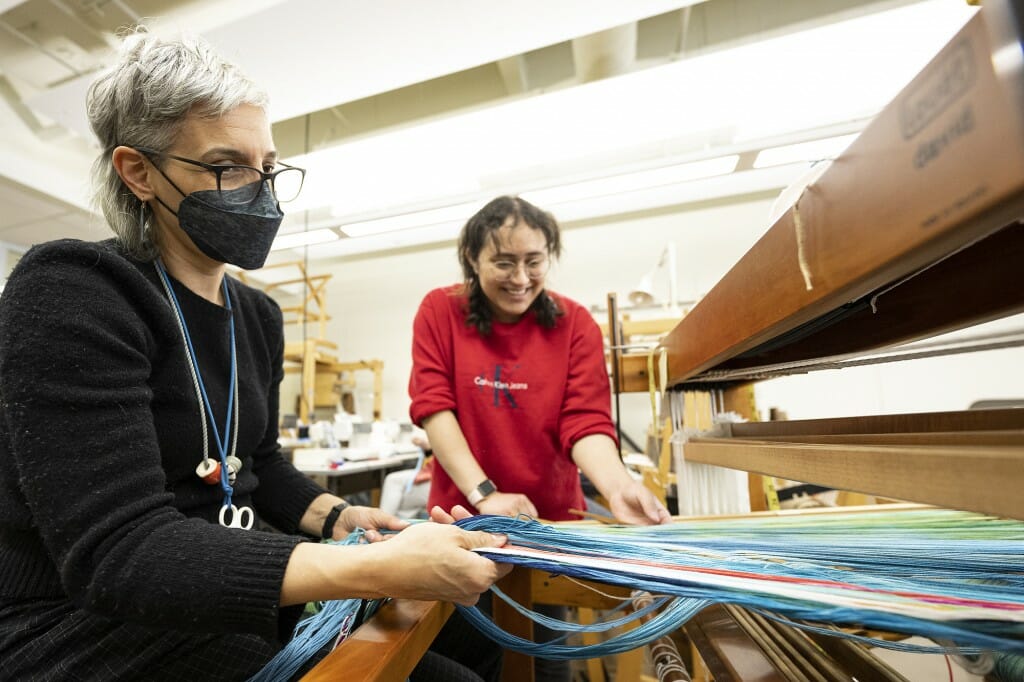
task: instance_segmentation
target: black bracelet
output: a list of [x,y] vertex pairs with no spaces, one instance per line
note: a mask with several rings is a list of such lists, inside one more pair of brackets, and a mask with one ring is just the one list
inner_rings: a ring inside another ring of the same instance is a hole
[[329,539],[333,538],[333,532],[336,522],[343,511],[350,506],[347,502],[343,501],[333,507],[328,513],[325,519],[321,534],[323,539]]

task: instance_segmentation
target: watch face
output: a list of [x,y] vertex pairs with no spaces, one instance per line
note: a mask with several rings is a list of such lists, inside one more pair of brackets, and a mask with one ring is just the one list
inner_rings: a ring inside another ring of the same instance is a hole
[[477,487],[477,491],[484,497],[485,497],[497,491],[495,486],[489,479],[484,481]]

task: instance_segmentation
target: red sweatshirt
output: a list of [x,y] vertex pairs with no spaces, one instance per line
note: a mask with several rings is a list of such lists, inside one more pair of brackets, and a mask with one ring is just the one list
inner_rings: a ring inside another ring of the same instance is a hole
[[[466,299],[459,285],[431,291],[422,301],[414,322],[413,367],[409,385],[411,419],[418,424],[431,415],[444,410],[453,411],[474,456],[500,492],[523,493],[531,499],[543,520],[564,520],[578,518],[568,513],[569,508],[582,509],[584,502],[577,468],[570,455],[573,444],[584,436],[601,433],[615,439],[615,429],[610,414],[610,390],[601,332],[589,311],[570,299],[548,292],[564,312],[553,329],[542,328],[531,311],[516,323],[493,322],[491,335],[485,337],[465,322]],[[457,503],[472,508],[442,467],[435,467],[428,504],[448,510]]]

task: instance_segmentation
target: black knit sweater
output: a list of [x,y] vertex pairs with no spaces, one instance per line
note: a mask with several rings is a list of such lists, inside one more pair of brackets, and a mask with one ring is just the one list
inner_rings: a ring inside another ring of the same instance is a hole
[[[19,261],[0,302],[0,603],[66,598],[89,613],[152,627],[197,632],[249,632],[272,638],[278,634],[278,602],[285,566],[300,537],[293,535],[303,512],[322,490],[283,459],[277,447],[278,390],[282,374],[283,335],[280,309],[265,294],[228,278],[236,331],[240,424],[237,453],[244,465],[235,483],[234,504],[253,506],[258,516],[284,533],[224,529],[215,522],[224,497],[220,487],[203,484],[194,472],[203,452],[198,404],[176,318],[153,265],[128,259],[112,241],[94,243],[65,240],[34,247]],[[202,377],[222,433],[227,405],[230,352],[227,311],[173,282],[198,356]],[[219,457],[211,434],[209,455]]]

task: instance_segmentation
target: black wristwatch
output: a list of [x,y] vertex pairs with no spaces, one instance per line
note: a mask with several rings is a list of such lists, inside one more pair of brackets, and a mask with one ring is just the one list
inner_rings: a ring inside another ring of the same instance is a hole
[[486,479],[478,485],[467,495],[467,499],[470,504],[475,506],[484,499],[497,491],[496,487],[491,480]]
[[342,501],[333,507],[328,513],[325,519],[321,534],[323,539],[329,539],[333,538],[333,532],[336,522],[343,511],[350,506],[348,502]]

